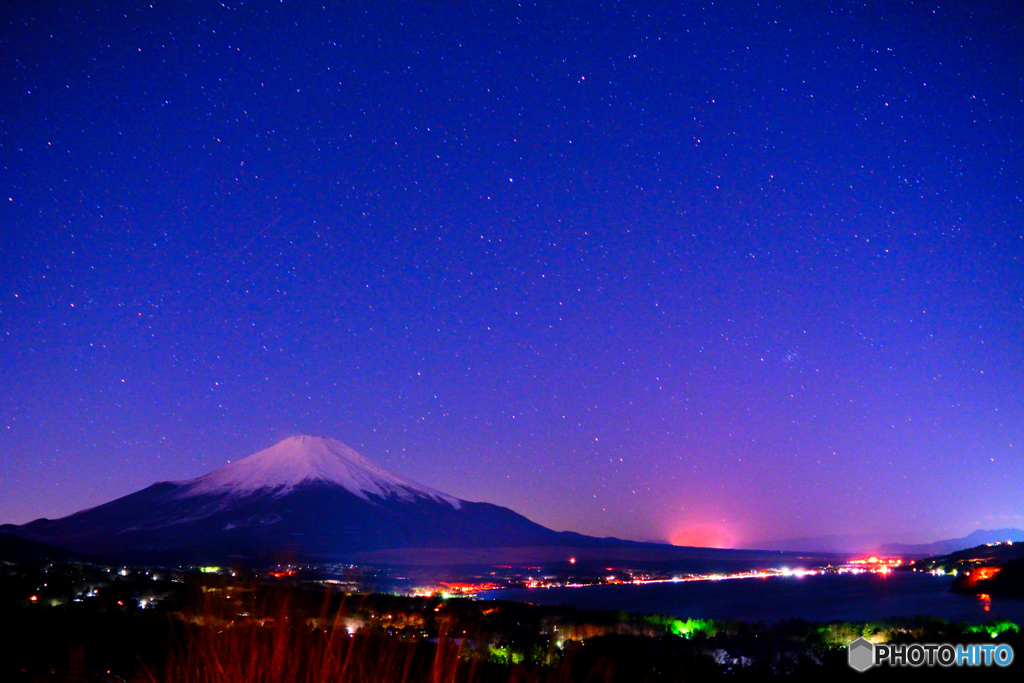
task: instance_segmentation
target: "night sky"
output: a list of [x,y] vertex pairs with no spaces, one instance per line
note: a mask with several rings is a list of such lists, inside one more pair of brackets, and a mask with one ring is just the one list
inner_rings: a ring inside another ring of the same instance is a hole
[[461,3],[135,2],[4,2],[0,26],[0,523],[63,515],[163,480],[193,477],[298,433],[338,438],[392,471],[460,497],[503,504],[557,530],[733,546],[796,536],[859,534],[882,540],[929,540],[1024,523],[1024,13],[1018,3],[635,3]]

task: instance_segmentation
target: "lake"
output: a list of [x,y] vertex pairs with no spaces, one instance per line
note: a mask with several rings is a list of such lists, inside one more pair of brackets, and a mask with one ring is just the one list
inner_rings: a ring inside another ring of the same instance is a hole
[[927,615],[955,622],[982,623],[993,618],[1007,618],[1024,625],[1024,600],[987,600],[949,593],[952,578],[912,572],[896,572],[888,574],[830,574],[810,576],[646,584],[642,585],[609,585],[575,588],[505,589],[480,594],[480,598],[520,601],[546,605],[566,605],[582,608],[664,614],[681,617],[730,619],[771,622],[792,617],[812,621],[872,621],[890,617]]

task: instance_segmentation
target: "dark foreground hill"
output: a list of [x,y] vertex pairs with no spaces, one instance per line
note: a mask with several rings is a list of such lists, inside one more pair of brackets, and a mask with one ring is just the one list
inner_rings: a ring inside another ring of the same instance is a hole
[[[79,555],[68,550],[6,533],[0,532],[0,562],[15,562],[19,563],[49,561],[69,561],[79,559]],[[9,528],[17,529],[17,527],[5,525]]]
[[926,570],[938,570],[948,573],[956,573],[952,588],[952,592],[975,595],[984,595],[994,598],[1024,598],[1024,543],[999,543],[981,545],[945,555],[929,558],[917,563],[920,568]]

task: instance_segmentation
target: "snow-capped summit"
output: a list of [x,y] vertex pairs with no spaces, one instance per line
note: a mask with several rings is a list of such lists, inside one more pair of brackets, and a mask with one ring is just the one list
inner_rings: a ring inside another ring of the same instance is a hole
[[217,494],[244,496],[262,492],[271,492],[277,495],[287,495],[300,485],[317,483],[339,486],[364,500],[370,501],[372,496],[382,499],[393,497],[411,502],[419,498],[427,498],[446,503],[457,509],[461,507],[460,500],[420,485],[390,473],[341,442],[328,438],[302,435],[288,438],[266,449],[193,480],[182,482],[181,497]]

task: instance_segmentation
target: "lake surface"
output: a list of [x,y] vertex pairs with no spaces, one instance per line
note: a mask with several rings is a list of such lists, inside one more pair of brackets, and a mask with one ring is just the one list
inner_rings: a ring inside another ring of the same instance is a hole
[[982,623],[993,618],[1007,618],[1024,625],[1024,600],[984,600],[950,593],[951,578],[919,573],[898,572],[889,574],[827,575],[646,584],[642,585],[610,585],[574,588],[505,589],[480,594],[482,598],[520,601],[546,605],[567,605],[588,609],[626,610],[634,612],[672,615],[680,617],[734,619],[769,622],[792,618],[814,621],[871,621],[891,617],[932,616],[955,622]]

